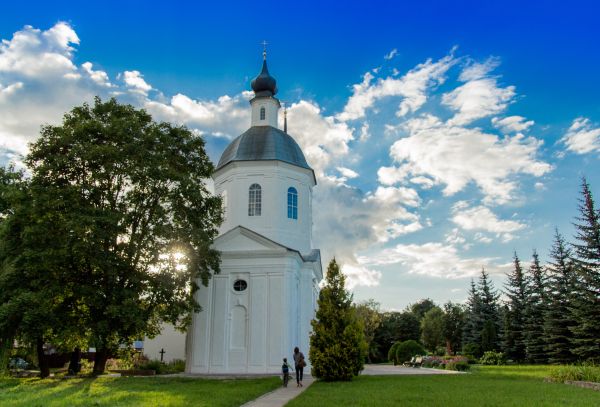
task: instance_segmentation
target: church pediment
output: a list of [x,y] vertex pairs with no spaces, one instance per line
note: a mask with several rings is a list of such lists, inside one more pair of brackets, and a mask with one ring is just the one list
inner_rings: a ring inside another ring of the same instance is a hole
[[222,252],[258,251],[286,252],[290,249],[277,243],[259,234],[241,226],[237,226],[214,240],[214,248]]

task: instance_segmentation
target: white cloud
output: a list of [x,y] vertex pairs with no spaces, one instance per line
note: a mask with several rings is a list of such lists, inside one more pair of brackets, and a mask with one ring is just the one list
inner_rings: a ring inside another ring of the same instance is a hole
[[358,173],[348,168],[342,167],[337,167],[336,169],[339,171],[342,176],[347,178],[348,179],[352,179],[358,177],[359,175]]
[[127,87],[135,91],[145,95],[151,90],[152,90],[152,86],[147,83],[143,78],[143,75],[139,71],[136,70],[132,71],[125,71],[123,74],[123,79]]
[[542,144],[541,140],[519,134],[502,138],[475,128],[470,128],[448,125],[431,115],[422,118],[412,119],[404,124],[404,128],[409,132],[409,136],[396,141],[390,149],[390,155],[401,167],[394,169],[382,167],[378,173],[380,182],[390,185],[402,181],[408,175],[429,177],[437,184],[445,184],[444,195],[450,196],[462,190],[471,182],[478,185],[486,197],[486,202],[506,203],[511,197],[516,185],[513,177],[518,174],[528,174],[539,177],[551,170],[552,166],[537,159],[537,153]]
[[384,59],[389,60],[393,59],[397,54],[398,52],[396,48],[393,48],[389,53],[384,56]]
[[90,62],[86,62],[81,65],[82,70],[97,84],[101,86],[111,87],[115,86],[110,83],[109,78],[106,72],[99,70],[93,70],[93,64]]
[[566,146],[568,150],[580,154],[585,154],[595,152],[600,152],[600,127],[594,127],[588,118],[580,117],[575,119],[566,133],[561,140]]
[[374,81],[374,76],[370,73],[365,74],[362,82],[353,86],[353,92],[342,112],[336,117],[342,121],[346,121],[359,119],[365,116],[367,109],[371,109],[378,100],[388,97],[402,97],[397,114],[399,116],[403,116],[420,108],[426,102],[428,89],[444,82],[447,70],[457,62],[451,54],[435,62],[430,59],[418,65],[400,78],[388,77]]
[[516,116],[511,116],[500,119],[496,117],[492,118],[492,123],[495,127],[499,129],[504,133],[509,133],[513,132],[515,133],[527,131],[535,122],[532,120],[527,120],[523,116],[514,115]]
[[348,154],[349,150],[348,143],[354,139],[352,130],[346,123],[340,122],[332,116],[323,116],[320,107],[315,103],[302,100],[291,105],[288,109],[288,130],[303,150],[308,162],[319,176],[323,175],[334,160],[339,160]]
[[422,244],[399,244],[392,248],[383,250],[373,257],[369,258],[364,257],[359,259],[364,266],[374,266],[398,264],[404,265],[410,273],[450,279],[472,277],[479,275],[483,266],[490,273],[501,273],[505,271],[506,267],[497,263],[498,259],[487,257],[462,258],[455,246],[434,242]]
[[381,278],[381,272],[374,270],[372,270],[358,264],[342,264],[342,271],[346,277],[346,288],[351,290],[357,286],[370,286],[368,287],[378,286]]
[[453,207],[453,211],[452,221],[464,230],[473,231],[481,231],[493,233],[504,241],[511,241],[514,237],[513,233],[521,230],[525,228],[525,224],[511,220],[501,220],[488,208],[484,206],[479,206],[469,207],[465,201],[459,201]]

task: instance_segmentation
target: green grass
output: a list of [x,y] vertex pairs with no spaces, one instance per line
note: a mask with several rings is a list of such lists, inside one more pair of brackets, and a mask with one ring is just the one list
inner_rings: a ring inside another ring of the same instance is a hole
[[342,382],[332,383],[316,382],[297,398],[288,403],[287,407],[302,406],[404,406],[442,406],[446,407],[483,406],[600,406],[600,392],[556,383],[545,383],[543,378],[548,376],[553,367],[541,366],[481,366],[474,368],[472,373],[468,374],[420,376],[361,376],[350,382]]
[[213,407],[238,406],[280,386],[280,380],[276,378],[229,380],[216,380],[185,378],[163,378],[157,377],[135,378],[101,378],[94,379],[90,378],[74,379],[0,379],[0,406],[5,407],[38,406],[42,407],[75,406],[190,406],[198,407],[209,406]]

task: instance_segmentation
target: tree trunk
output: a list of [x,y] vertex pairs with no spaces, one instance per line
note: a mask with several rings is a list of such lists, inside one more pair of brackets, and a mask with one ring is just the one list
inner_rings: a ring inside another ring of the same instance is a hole
[[456,353],[453,350],[451,341],[447,339],[446,340],[446,354],[449,355],[453,355]]
[[12,348],[13,340],[11,339],[5,338],[0,340],[0,376],[8,373],[8,367],[10,352]]
[[36,347],[38,359],[38,362],[40,370],[40,377],[43,378],[49,377],[50,373],[48,361],[44,352],[44,347],[43,349],[44,342],[43,337],[38,337],[36,341]]
[[95,353],[93,370],[92,374],[96,376],[103,374],[105,370],[106,364],[109,354],[108,349],[104,348],[96,348],[96,353]]

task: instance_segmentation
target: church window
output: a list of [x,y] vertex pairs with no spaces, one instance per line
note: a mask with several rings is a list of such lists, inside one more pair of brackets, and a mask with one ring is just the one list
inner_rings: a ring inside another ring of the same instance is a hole
[[266,111],[264,107],[261,107],[260,110],[260,120],[265,120],[266,115]]
[[297,190],[293,187],[289,187],[287,194],[287,214],[288,218],[293,219],[298,219],[298,195]]
[[261,216],[261,203],[262,199],[261,194],[261,186],[258,184],[252,184],[249,189],[248,216]]
[[245,291],[247,288],[247,282],[244,280],[236,280],[233,285],[234,290],[238,292]]

